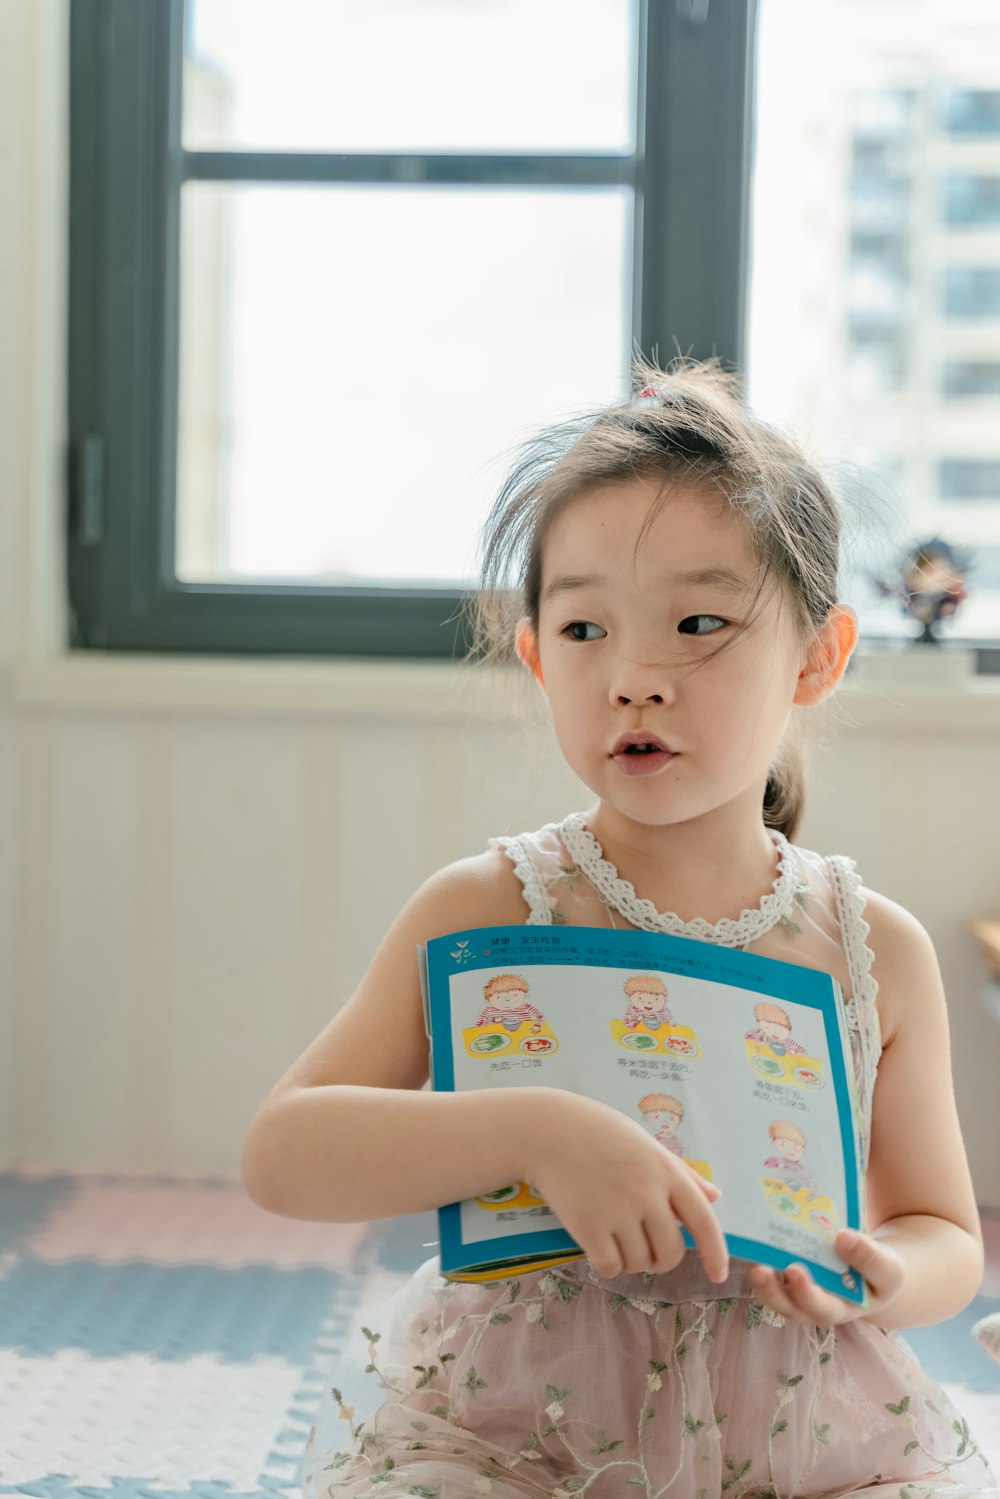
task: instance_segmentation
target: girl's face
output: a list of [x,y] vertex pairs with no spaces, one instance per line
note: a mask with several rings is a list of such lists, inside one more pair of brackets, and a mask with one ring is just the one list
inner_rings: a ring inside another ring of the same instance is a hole
[[[675,488],[640,542],[639,537],[659,487],[657,480],[636,479],[602,486],[571,502],[553,524],[543,546],[537,653],[559,743],[570,767],[604,804],[633,821],[652,827],[685,822],[725,806],[744,804],[758,824],[769,764],[786,724],[808,650],[793,630],[789,607],[772,590],[753,624],[740,634],[734,627],[747,620],[759,566],[723,499],[702,490]],[[717,646],[732,641],[731,647],[713,658]]]

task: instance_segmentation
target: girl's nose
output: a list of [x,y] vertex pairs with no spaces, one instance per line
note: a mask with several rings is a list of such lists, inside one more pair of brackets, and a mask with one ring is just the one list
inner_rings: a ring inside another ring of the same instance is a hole
[[675,698],[675,693],[666,668],[662,665],[646,665],[632,661],[622,661],[612,680],[609,694],[612,704],[617,706],[671,703]]

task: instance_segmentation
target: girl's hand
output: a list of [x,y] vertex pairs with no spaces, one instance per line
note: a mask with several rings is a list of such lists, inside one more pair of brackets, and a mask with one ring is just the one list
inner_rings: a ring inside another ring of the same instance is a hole
[[522,1172],[523,1179],[532,1181],[603,1279],[626,1273],[667,1272],[677,1265],[687,1251],[679,1226],[682,1222],[694,1238],[708,1276],[717,1283],[726,1280],[729,1270],[729,1254],[719,1222],[710,1205],[722,1194],[638,1125],[607,1105],[568,1092],[542,1089],[530,1122],[530,1153]]
[[864,1307],[822,1290],[803,1265],[791,1265],[783,1274],[770,1267],[758,1264],[750,1266],[749,1279],[759,1300],[791,1321],[807,1325],[838,1325],[862,1318],[877,1325],[879,1312],[897,1295],[905,1279],[905,1263],[897,1252],[869,1235],[846,1229],[839,1232],[834,1241],[834,1248],[839,1257],[868,1282],[870,1297],[868,1306]]

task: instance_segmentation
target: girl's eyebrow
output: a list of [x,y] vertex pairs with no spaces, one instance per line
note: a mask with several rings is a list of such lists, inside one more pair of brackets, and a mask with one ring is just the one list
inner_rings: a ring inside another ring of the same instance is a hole
[[[749,581],[729,568],[709,567],[670,574],[664,580],[670,583],[684,585],[710,585],[741,593],[746,592]],[[549,581],[542,593],[542,600],[548,600],[561,593],[601,584],[609,580],[601,574],[568,574],[555,577]]]

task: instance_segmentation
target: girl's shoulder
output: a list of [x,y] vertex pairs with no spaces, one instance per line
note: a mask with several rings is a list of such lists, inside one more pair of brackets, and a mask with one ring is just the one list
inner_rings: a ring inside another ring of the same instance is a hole
[[933,941],[917,917],[897,902],[864,884],[851,856],[821,854],[796,844],[800,872],[806,876],[817,893],[825,892],[825,904],[835,913],[846,945],[849,941],[859,954],[864,947],[864,961],[859,965],[869,970],[880,1026],[883,1047],[889,1044],[904,1018],[909,1020],[925,1006],[932,1010],[941,1002],[942,986]]
[[943,987],[934,943],[926,929],[912,912],[887,896],[862,885],[858,889],[863,901],[864,919],[868,927],[866,941],[873,954],[871,972],[877,986],[883,1046],[890,1044],[904,1019],[924,1014],[944,1002]]
[[418,897],[426,919],[430,919],[432,926],[441,927],[441,933],[477,926],[522,924],[526,915],[522,886],[509,859],[500,847],[492,847],[482,853],[464,858],[442,868],[421,887]]

